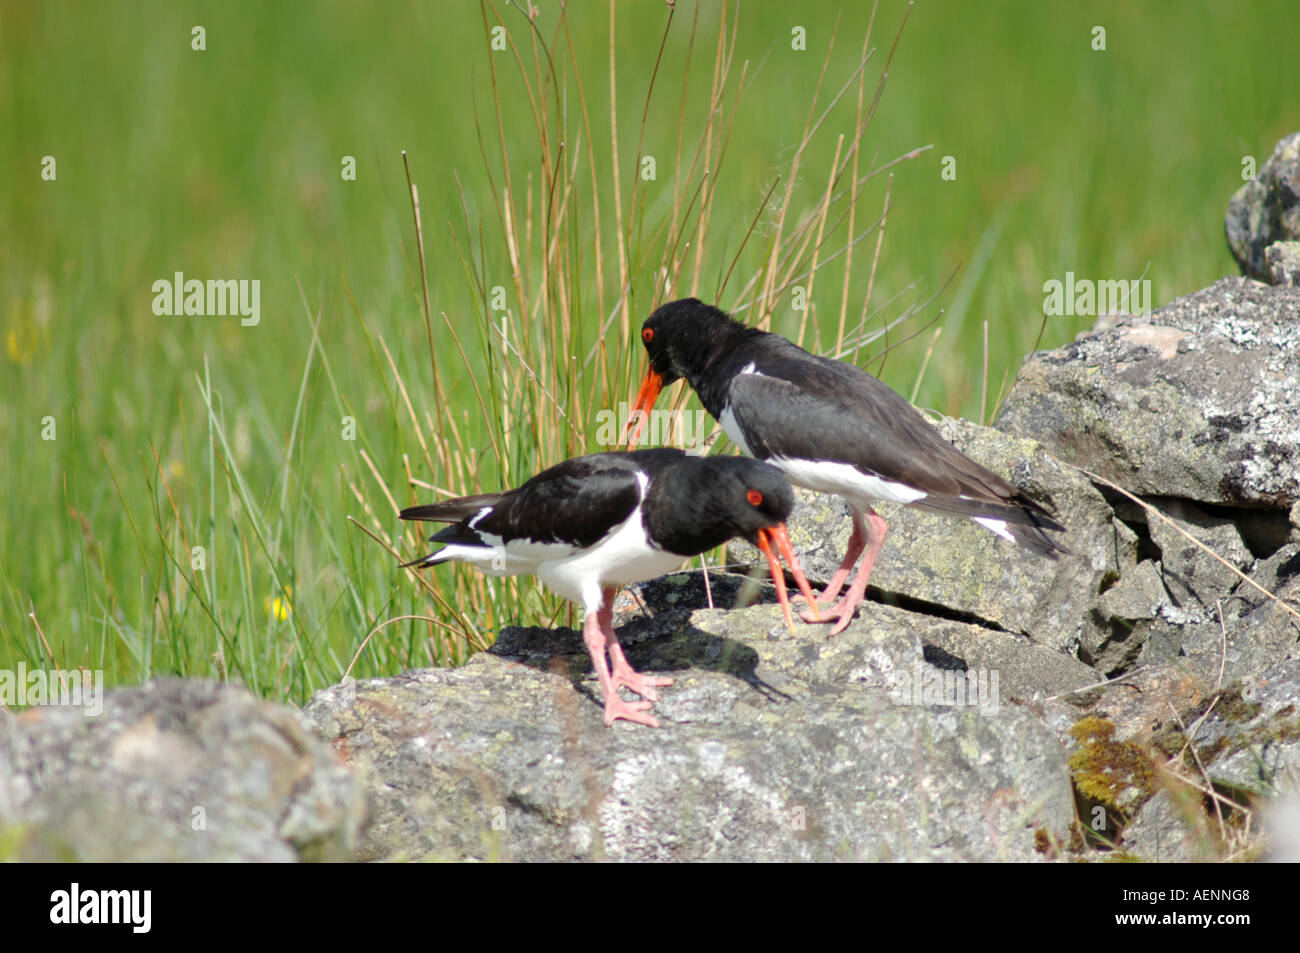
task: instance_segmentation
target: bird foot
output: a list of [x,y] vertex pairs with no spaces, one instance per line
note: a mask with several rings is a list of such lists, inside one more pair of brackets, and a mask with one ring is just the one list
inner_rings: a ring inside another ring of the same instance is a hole
[[619,686],[624,686],[650,701],[656,701],[658,697],[655,688],[673,685],[673,679],[644,675],[637,672],[627,660],[619,643],[615,639],[608,644],[608,652],[610,663],[611,692],[616,693]]
[[815,617],[811,611],[801,613],[802,620],[807,623],[834,623],[829,635],[833,637],[843,631],[850,623],[860,602],[849,603],[845,600],[841,600],[832,607],[821,611],[820,617]]
[[820,615],[816,615],[810,610],[804,610],[800,612],[800,617],[803,622],[811,624],[818,623],[826,623],[832,621],[832,617],[823,610]]
[[[816,597],[818,607],[835,605],[843,587],[840,583],[839,585],[829,585],[819,594]],[[810,602],[807,598],[801,594],[792,595],[792,602],[797,601],[805,603]]]
[[636,693],[651,702],[659,700],[655,688],[670,686],[674,683],[672,678],[661,677],[644,675],[635,671],[627,662],[616,657],[611,674],[613,690],[617,691],[618,687],[623,686]]
[[[825,591],[817,596],[817,611],[815,615],[812,608],[800,612],[800,618],[807,623],[825,623],[835,620],[844,600],[836,601],[837,592],[833,593]],[[803,602],[808,603],[807,599],[799,595],[798,599]]]
[[647,711],[653,706],[650,701],[625,702],[617,695],[617,687],[613,687],[605,703],[604,714],[604,720],[607,726],[612,725],[614,721],[620,719],[654,728],[660,727],[659,722]]
[[838,620],[832,627],[828,637],[836,636],[845,629],[851,622],[855,614],[856,606],[851,606],[843,610],[838,616]]

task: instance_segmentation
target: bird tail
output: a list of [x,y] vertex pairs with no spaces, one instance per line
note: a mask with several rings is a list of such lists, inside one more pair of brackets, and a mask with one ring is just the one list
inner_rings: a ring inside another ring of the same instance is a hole
[[947,514],[965,516],[999,536],[1008,539],[1045,558],[1056,560],[1061,555],[1070,555],[1071,551],[1048,533],[1064,533],[1067,528],[1041,506],[1023,494],[1015,497],[999,502],[967,497],[929,497],[915,504],[919,508]]
[[400,564],[399,568],[407,568],[414,567],[423,568],[435,565],[445,560],[445,558],[441,558],[443,550],[438,552],[419,557],[414,560]]
[[398,515],[402,520],[445,522],[457,522],[475,514],[485,507],[494,505],[501,500],[504,494],[492,493],[457,498],[430,504],[424,504],[403,508]]
[[[403,564],[400,568],[416,567],[421,568],[432,566],[454,559],[464,557],[467,551],[474,552],[480,549],[491,548],[489,544],[475,531],[460,521],[450,526],[444,528],[430,537],[429,542],[446,544],[445,548]],[[437,507],[442,504],[432,504]]]
[[1046,517],[1031,511],[1030,515],[1031,523],[1005,522],[1005,530],[1017,544],[1041,556],[1055,561],[1062,555],[1071,555],[1071,551],[1050,535],[1046,531],[1063,532],[1065,528],[1058,522],[1050,517]]

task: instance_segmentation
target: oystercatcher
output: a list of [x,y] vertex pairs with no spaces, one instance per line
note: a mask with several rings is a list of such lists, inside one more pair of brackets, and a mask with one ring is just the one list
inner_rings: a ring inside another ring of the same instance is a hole
[[969,518],[998,535],[1049,559],[1070,552],[1046,533],[1066,529],[1039,504],[947,443],[913,406],[884,383],[854,365],[813,355],[781,336],[745,326],[718,309],[693,298],[663,304],[643,324],[641,335],[650,364],[632,409],[629,445],[633,447],[662,387],[684,377],[708,411],[743,452],[774,465],[798,486],[842,496],[849,503],[853,524],[846,555],[820,598],[828,603],[837,597],[858,557],[866,550],[859,570],[846,595],[819,619],[833,622],[832,635],[844,630],[864,597],[867,581],[886,537],[886,522],[870,505],[873,500],[891,501]]
[[[685,560],[739,535],[759,547],[768,559],[788,628],[794,629],[782,571],[771,546],[774,542],[808,600],[814,598],[793,554],[784,525],[794,502],[793,491],[779,472],[765,463],[737,458],[700,458],[672,448],[598,453],[569,459],[534,476],[517,489],[404,508],[401,519],[455,523],[430,537],[445,548],[404,565],[424,567],[459,559],[490,575],[535,574],[551,589],[585,608],[584,641],[600,683],[607,725],[619,718],[657,728],[659,723],[647,711],[658,697],[654,689],[672,684],[672,679],[638,674],[627,661],[611,625],[613,599],[620,584],[647,580],[674,570]],[[640,695],[644,701],[624,702],[619,696],[620,685]]]

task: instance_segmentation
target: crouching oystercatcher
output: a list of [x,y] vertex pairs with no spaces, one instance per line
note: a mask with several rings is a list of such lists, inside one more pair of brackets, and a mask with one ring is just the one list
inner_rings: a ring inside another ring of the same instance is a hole
[[[772,544],[786,560],[806,599],[814,598],[793,554],[784,525],[794,502],[793,491],[778,470],[757,461],[734,458],[700,458],[672,448],[598,453],[569,459],[534,476],[516,489],[405,508],[401,519],[454,523],[429,538],[445,548],[404,565],[423,567],[459,559],[490,575],[536,574],[551,590],[584,607],[583,637],[602,690],[606,724],[622,719],[658,728],[648,710],[658,697],[654,689],[672,684],[672,679],[641,675],[628,664],[611,624],[613,600],[619,585],[651,579],[676,569],[685,560],[739,536],[758,546],[768,558],[787,626],[794,630],[783,574]],[[624,702],[618,693],[621,685],[643,697],[643,701]]]
[[886,537],[886,521],[870,507],[873,500],[891,501],[969,518],[998,535],[1051,560],[1068,551],[1047,533],[1066,529],[1039,504],[947,443],[913,406],[884,383],[854,365],[813,355],[781,336],[745,326],[718,309],[693,298],[663,304],[643,324],[641,335],[650,364],[632,410],[629,445],[634,447],[646,415],[664,386],[685,377],[707,410],[743,452],[778,467],[795,485],[842,496],[849,503],[853,524],[846,555],[821,596],[824,602],[835,600],[863,549],[866,554],[849,590],[820,620],[833,621],[832,636],[845,628],[864,597],[867,581]]

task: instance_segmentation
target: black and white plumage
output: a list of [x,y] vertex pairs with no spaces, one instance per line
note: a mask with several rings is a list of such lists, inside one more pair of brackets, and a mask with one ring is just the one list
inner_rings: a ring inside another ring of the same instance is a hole
[[1007,539],[1051,560],[1068,551],[1048,533],[1065,530],[1045,509],[1007,481],[978,464],[947,443],[910,403],[876,378],[854,365],[813,355],[780,336],[744,326],[716,308],[692,298],[663,304],[644,322],[641,334],[651,364],[633,407],[633,421],[644,420],[635,411],[650,411],[662,387],[684,377],[705,407],[742,451],[774,465],[797,485],[845,497],[853,516],[853,530],[845,558],[821,598],[835,599],[862,550],[867,552],[848,594],[823,618],[835,622],[832,634],[843,631],[861,600],[886,532],[885,522],[871,507],[872,500],[887,500],[968,518]]
[[[790,618],[783,577],[771,544],[786,558],[802,590],[811,598],[811,591],[794,558],[783,524],[794,503],[791,487],[776,469],[753,460],[695,457],[671,448],[596,454],[569,459],[534,476],[516,489],[406,508],[399,513],[402,519],[453,523],[429,538],[445,547],[405,565],[424,567],[458,559],[492,575],[535,574],[549,588],[584,607],[584,639],[603,690],[607,724],[618,718],[658,726],[647,712],[658,688],[672,683],[670,679],[641,676],[627,663],[611,626],[613,597],[620,585],[654,578],[676,569],[683,561],[739,536],[759,546],[768,557],[788,625]],[[641,695],[645,701],[628,703],[618,696],[622,685]]]

